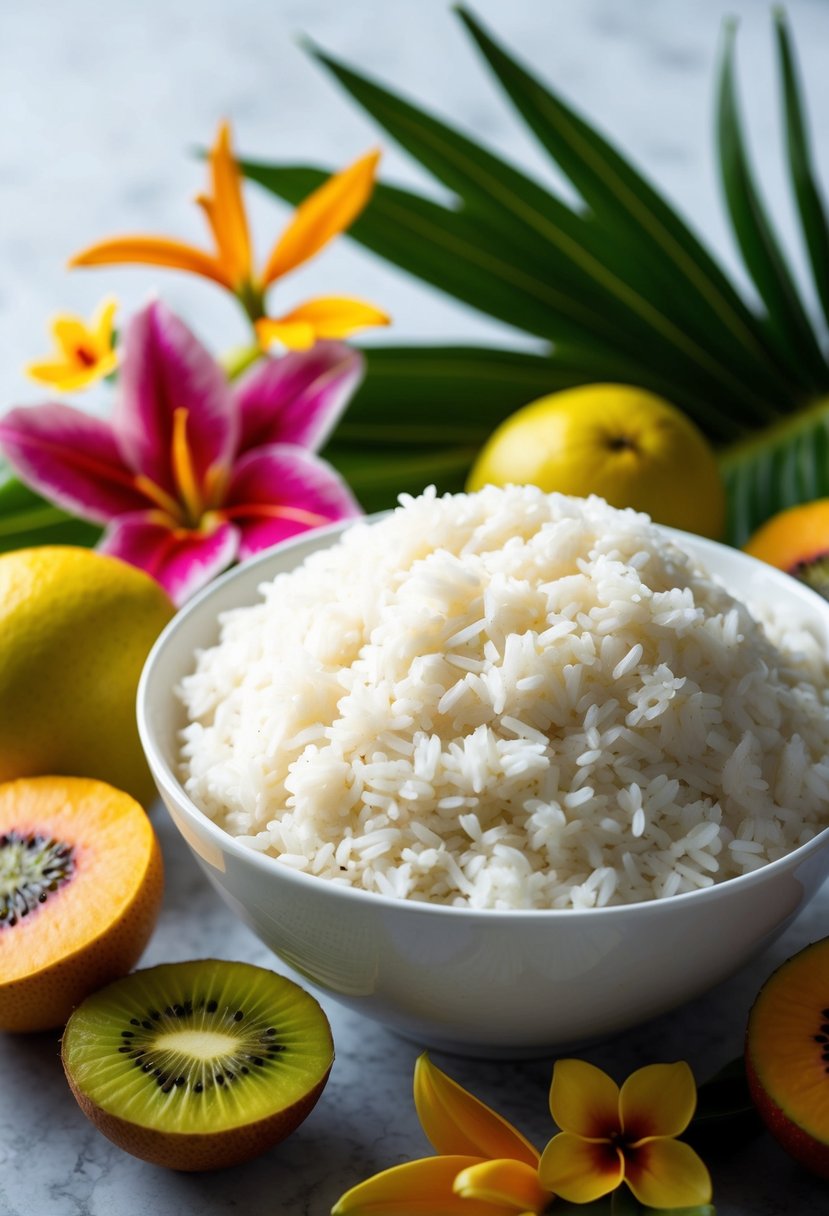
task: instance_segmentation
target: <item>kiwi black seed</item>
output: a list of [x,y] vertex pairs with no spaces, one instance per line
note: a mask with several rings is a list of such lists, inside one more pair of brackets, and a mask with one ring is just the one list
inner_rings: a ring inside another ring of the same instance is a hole
[[174,1169],[191,1170],[218,1168],[250,1159],[284,1138],[307,1116],[324,1088],[334,1058],[329,1022],[317,1002],[299,986],[272,971],[242,963],[201,960],[141,970],[93,994],[71,1015],[63,1037],[62,1058],[68,1081],[84,1113],[116,1144],[139,1157]]

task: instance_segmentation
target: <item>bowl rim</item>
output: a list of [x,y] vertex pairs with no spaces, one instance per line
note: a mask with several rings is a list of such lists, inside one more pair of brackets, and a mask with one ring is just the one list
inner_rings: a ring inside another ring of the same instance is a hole
[[[149,719],[149,704],[155,667],[168,647],[177,645],[193,614],[232,582],[291,550],[304,547],[309,541],[336,537],[352,526],[375,523],[393,512],[385,511],[312,529],[265,550],[212,581],[184,605],[161,631],[146,659],[137,688],[136,711],[139,736],[148,763],[168,814],[166,798],[221,850],[263,872],[323,898],[354,900],[362,906],[416,915],[448,915],[493,923],[495,919],[574,922],[583,918],[634,918],[653,914],[653,908],[673,909],[695,901],[734,898],[741,891],[773,880],[778,873],[795,868],[829,843],[829,823],[809,840],[779,858],[749,872],[707,886],[669,896],[594,908],[479,908],[389,896],[295,869],[275,858],[243,844],[197,807],[157,745]],[[805,584],[745,552],[714,540],[664,525],[655,525],[682,549],[689,542],[693,551],[726,552],[747,568],[752,567],[788,595],[802,600],[822,617],[829,641],[829,602]]]

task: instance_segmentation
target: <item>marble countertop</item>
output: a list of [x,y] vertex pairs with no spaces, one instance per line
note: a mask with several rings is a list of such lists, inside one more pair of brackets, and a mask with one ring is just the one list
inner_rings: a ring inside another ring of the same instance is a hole
[[[42,397],[22,376],[21,365],[46,352],[46,320],[58,308],[87,312],[110,290],[130,309],[158,289],[216,347],[232,346],[244,333],[233,304],[209,284],[145,269],[67,275],[66,255],[98,236],[143,229],[202,241],[201,221],[190,201],[203,173],[189,151],[209,139],[219,115],[233,118],[240,148],[250,155],[342,165],[376,142],[376,132],[298,48],[298,31],[441,110],[547,180],[552,172],[485,76],[443,0],[141,0],[129,5],[103,0],[0,5],[0,93],[5,108],[0,147],[0,408]],[[410,1099],[415,1046],[324,1000],[333,1027],[338,1061],[316,1110],[291,1139],[254,1163],[213,1176],[164,1173],[118,1151],[85,1121],[62,1078],[56,1035],[0,1038],[0,1216],[231,1216],[324,1216],[344,1189],[379,1169],[427,1152]],[[733,270],[737,261],[719,197],[711,144],[713,73],[721,21],[726,12],[741,14],[740,77],[756,161],[774,216],[799,268],[804,265],[782,167],[769,11],[752,0],[475,0],[474,7],[505,39],[626,148],[683,209]],[[720,988],[678,1012],[584,1053],[620,1078],[644,1062],[685,1057],[702,1079],[739,1052],[748,1009],[760,984],[782,959],[829,929],[829,886],[773,948]],[[507,329],[425,290],[342,241],[284,286],[284,308],[313,293],[359,293],[389,309],[397,322],[389,339],[516,341]],[[156,815],[169,873],[165,908],[144,964],[213,955],[273,965],[275,960],[217,899],[159,808]],[[712,1163],[720,1216],[776,1216],[825,1210],[827,1192],[763,1135]],[[436,1061],[543,1145],[550,1133],[547,1099],[551,1061],[501,1064],[436,1057]],[[788,0],[807,83],[818,164],[829,179],[829,9],[823,0]],[[274,200],[256,195],[251,203],[260,249],[268,247],[286,213]],[[382,172],[392,180],[428,186],[411,162],[389,148]]]
[[[99,1134],[78,1109],[62,1074],[57,1033],[18,1037],[0,1036],[0,1216],[235,1216],[326,1216],[340,1194],[358,1181],[386,1167],[430,1153],[410,1100],[412,1071],[419,1047],[322,997],[334,1034],[337,1058],[328,1084],[313,1113],[289,1139],[252,1163],[213,1174],[173,1174],[126,1155]],[[685,1058],[700,1080],[709,1076],[740,1052],[748,1009],[762,981],[780,962],[809,941],[825,935],[829,921],[829,883],[775,946],[729,981],[684,1008],[580,1054],[621,1079],[642,1063]],[[286,970],[220,902],[159,804],[154,812],[167,867],[166,895],[160,923],[141,965],[203,957],[226,957]],[[713,1173],[718,1216],[816,1216],[826,1205],[826,1185],[799,1169],[764,1132],[745,1145],[707,1160]],[[521,1128],[541,1148],[552,1133],[547,1101],[551,1060],[509,1063],[463,1059],[431,1053],[436,1063]]]

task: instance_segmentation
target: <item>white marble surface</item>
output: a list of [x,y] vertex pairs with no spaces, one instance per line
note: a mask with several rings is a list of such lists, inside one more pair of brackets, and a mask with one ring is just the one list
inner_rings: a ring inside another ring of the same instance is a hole
[[[114,290],[129,308],[158,288],[218,348],[243,334],[233,304],[208,284],[142,269],[67,275],[61,266],[70,251],[103,234],[141,229],[201,240],[200,220],[189,200],[200,186],[202,170],[187,151],[208,138],[219,115],[233,117],[241,149],[257,156],[342,164],[375,142],[376,133],[297,47],[293,34],[304,30],[332,51],[398,83],[545,177],[551,173],[480,69],[443,0],[93,0],[0,2],[0,217],[0,408],[41,396],[20,374],[21,363],[45,352],[45,320],[57,308],[89,310],[105,291]],[[337,1045],[337,1063],[320,1104],[295,1136],[257,1162],[213,1177],[168,1174],[120,1153],[86,1124],[63,1081],[55,1035],[0,1039],[0,1216],[220,1216],[241,1211],[253,1216],[323,1216],[342,1190],[373,1171],[426,1151],[409,1098],[416,1048],[326,1001]],[[756,156],[774,213],[802,263],[781,165],[768,6],[742,0],[478,0],[476,8],[501,34],[622,143],[683,207],[730,265],[737,265],[718,197],[710,140],[713,63],[724,12],[742,13],[741,74]],[[684,1057],[703,1078],[739,1051],[748,1007],[762,980],[784,957],[829,929],[829,888],[776,946],[730,982],[683,1010],[590,1051],[588,1056],[620,1077],[643,1062]],[[359,292],[390,308],[397,323],[389,338],[512,339],[507,330],[431,294],[342,243],[286,284],[280,297],[286,307],[312,292]],[[145,963],[216,955],[269,964],[268,953],[219,903],[158,809],[169,878],[164,913]],[[777,1216],[826,1210],[826,1186],[810,1179],[764,1136],[712,1163],[721,1216]],[[438,1060],[543,1145],[550,1132],[545,1104],[551,1063],[504,1064]],[[829,178],[829,6],[822,0],[789,0],[815,120],[818,161]],[[268,247],[285,212],[274,200],[257,196],[252,207],[260,248]],[[391,149],[383,171],[395,180],[422,182],[419,172]]]
[[[314,1111],[291,1138],[255,1162],[215,1174],[186,1175],[164,1171],[124,1154],[101,1136],[79,1111],[62,1075],[57,1034],[0,1038],[0,1215],[5,1216],[227,1216],[325,1216],[344,1189],[380,1169],[430,1152],[417,1123],[411,1099],[411,1074],[418,1047],[323,998],[333,1029],[337,1056],[329,1083]],[[829,885],[774,947],[730,981],[684,1009],[582,1053],[621,1079],[641,1063],[686,1058],[700,1080],[710,1075],[740,1051],[748,1009],[762,981],[787,955],[826,932],[829,915]],[[279,968],[272,955],[220,904],[159,804],[154,811],[167,866],[167,891],[160,924],[141,965],[200,957],[227,957]],[[719,1216],[818,1216],[825,1208],[826,1186],[798,1169],[764,1133],[744,1146],[710,1159]],[[432,1055],[437,1063],[518,1125],[541,1148],[552,1133],[547,1104],[551,1060],[503,1064]]]

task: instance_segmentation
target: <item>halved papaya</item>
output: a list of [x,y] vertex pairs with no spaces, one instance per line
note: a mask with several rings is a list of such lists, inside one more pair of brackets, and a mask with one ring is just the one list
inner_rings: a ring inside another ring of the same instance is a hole
[[821,499],[784,510],[765,522],[753,535],[745,545],[746,552],[790,574],[815,590],[825,598],[829,598],[829,499]]
[[155,925],[163,889],[163,864],[155,833],[142,807],[129,795],[97,780],[67,777],[23,778],[0,785],[0,1030],[35,1031],[63,1025],[74,1007],[95,989],[127,973],[138,960]]
[[751,1096],[770,1131],[793,1158],[822,1177],[829,1178],[829,937],[809,946],[783,964],[763,986],[750,1013],[746,1041],[746,1067]]

